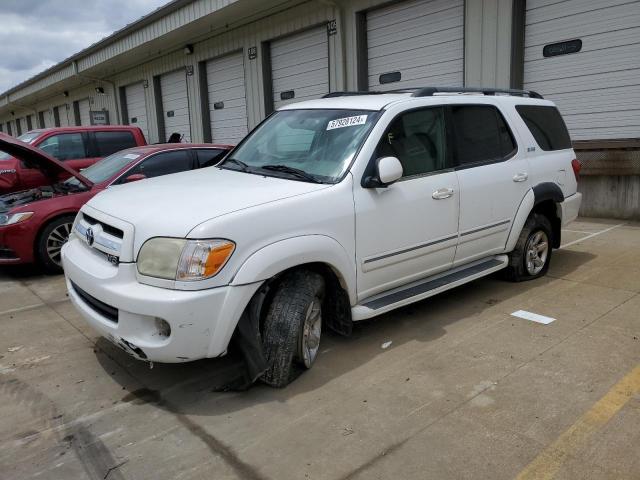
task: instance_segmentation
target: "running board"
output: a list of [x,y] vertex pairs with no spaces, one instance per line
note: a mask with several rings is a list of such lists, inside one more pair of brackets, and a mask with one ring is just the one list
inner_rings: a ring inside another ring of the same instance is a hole
[[507,255],[500,255],[469,264],[390,290],[365,299],[362,303],[352,307],[352,317],[354,321],[367,319],[397,308],[422,300],[485,276],[506,267],[509,261]]

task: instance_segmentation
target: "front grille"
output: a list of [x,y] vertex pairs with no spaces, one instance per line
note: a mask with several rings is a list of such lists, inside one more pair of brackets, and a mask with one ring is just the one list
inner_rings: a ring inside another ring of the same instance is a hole
[[124,235],[123,231],[119,229],[100,221],[90,216],[83,212],[83,218],[88,224],[93,225],[99,224],[104,232],[113,236],[120,239],[123,239]]
[[72,287],[77,295],[89,306],[98,313],[108,319],[118,324],[118,309],[111,306],[97,299],[78,287],[75,283],[71,282]]

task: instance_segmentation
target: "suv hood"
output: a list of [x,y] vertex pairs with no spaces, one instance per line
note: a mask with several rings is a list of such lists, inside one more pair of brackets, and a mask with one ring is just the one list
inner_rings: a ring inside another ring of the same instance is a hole
[[9,185],[13,185],[19,166],[19,159],[42,171],[46,176],[56,178],[61,174],[67,174],[76,178],[83,184],[89,188],[94,184],[76,171],[37,148],[5,134],[0,133],[0,150],[15,158],[0,160],[0,188]]
[[330,184],[318,184],[246,173],[238,171],[210,167],[203,169],[173,174],[109,188],[92,199],[87,205],[108,215],[132,224],[136,233],[136,243],[145,239],[157,236],[186,237],[196,226],[208,220],[252,207],[290,197],[308,193],[330,187]]

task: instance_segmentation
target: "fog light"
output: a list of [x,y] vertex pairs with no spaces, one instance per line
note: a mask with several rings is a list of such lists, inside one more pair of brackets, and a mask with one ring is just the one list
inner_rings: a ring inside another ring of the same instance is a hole
[[157,330],[157,334],[161,337],[169,337],[171,333],[171,328],[169,324],[164,320],[160,318],[156,318],[155,321],[155,325]]

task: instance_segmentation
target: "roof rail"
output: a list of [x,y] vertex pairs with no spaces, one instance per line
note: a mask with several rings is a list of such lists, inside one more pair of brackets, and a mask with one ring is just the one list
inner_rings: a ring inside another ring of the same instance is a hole
[[322,96],[321,98],[331,98],[347,96],[367,95],[371,95],[387,93],[389,92],[371,91],[337,91],[335,92],[331,92]]
[[514,96],[519,96],[532,98],[543,99],[543,96],[534,91],[513,89],[484,88],[468,87],[422,87],[424,88],[402,89],[405,91],[409,90],[413,92],[412,97],[419,97],[432,96],[439,93],[479,93],[492,96],[502,94]]

